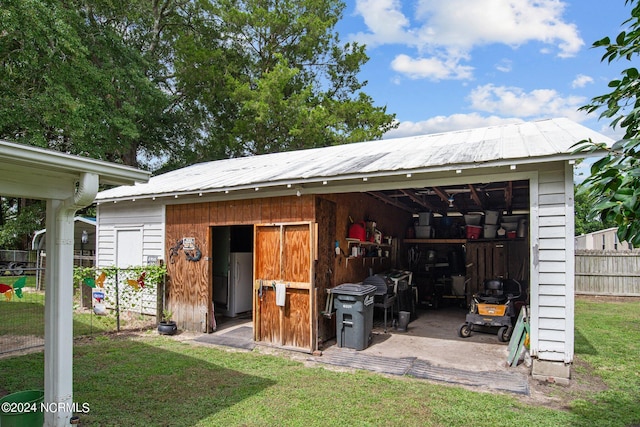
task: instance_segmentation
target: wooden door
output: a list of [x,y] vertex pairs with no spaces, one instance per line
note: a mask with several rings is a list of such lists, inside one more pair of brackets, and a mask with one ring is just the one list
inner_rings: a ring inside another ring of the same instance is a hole
[[486,279],[499,278],[504,278],[508,277],[507,265],[506,260],[507,254],[505,242],[476,242],[468,241],[466,250],[467,252],[467,275],[470,280],[469,284],[468,303],[473,294],[482,290],[483,284]]
[[[316,349],[317,319],[313,273],[315,231],[313,222],[260,225],[255,226],[254,279],[254,340],[283,347],[288,347],[311,352]],[[276,284],[283,284],[286,288],[285,306],[276,305]]]

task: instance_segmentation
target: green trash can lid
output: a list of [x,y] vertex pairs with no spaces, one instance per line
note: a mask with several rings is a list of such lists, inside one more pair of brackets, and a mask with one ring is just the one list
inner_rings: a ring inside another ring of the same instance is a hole
[[377,287],[373,285],[365,285],[361,283],[345,283],[332,288],[331,291],[333,294],[358,296],[367,295],[371,293],[376,293]]

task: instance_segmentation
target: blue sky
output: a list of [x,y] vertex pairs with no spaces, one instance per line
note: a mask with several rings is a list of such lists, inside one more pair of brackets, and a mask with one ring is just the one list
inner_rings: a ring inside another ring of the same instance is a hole
[[344,16],[336,28],[343,41],[356,41],[366,44],[370,60],[363,68],[359,78],[369,82],[364,90],[378,106],[386,105],[388,113],[395,113],[400,124],[398,129],[388,133],[385,138],[423,134],[556,117],[567,117],[614,138],[619,137],[609,126],[608,122],[598,121],[596,115],[587,116],[576,110],[594,97],[608,92],[608,82],[618,77],[621,70],[629,66],[629,62],[600,63],[604,50],[591,48],[593,42],[607,36],[614,38],[622,29],[622,23],[630,17],[631,9],[621,0],[420,0],[414,1],[386,0],[347,0]]

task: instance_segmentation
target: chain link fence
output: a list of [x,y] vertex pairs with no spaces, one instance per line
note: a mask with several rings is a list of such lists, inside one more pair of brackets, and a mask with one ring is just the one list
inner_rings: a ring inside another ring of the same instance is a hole
[[[164,290],[164,280],[156,280],[150,281],[143,267],[122,269],[111,268],[103,270],[85,266],[81,271],[85,275],[74,284],[74,306],[73,318],[74,338],[124,331],[138,331],[155,327],[162,314]],[[42,281],[35,279],[44,275],[44,267],[40,268],[33,267],[29,274],[11,275],[6,272],[0,276],[0,356],[44,347],[45,304],[46,294]],[[83,266],[83,260],[77,258],[76,265]]]

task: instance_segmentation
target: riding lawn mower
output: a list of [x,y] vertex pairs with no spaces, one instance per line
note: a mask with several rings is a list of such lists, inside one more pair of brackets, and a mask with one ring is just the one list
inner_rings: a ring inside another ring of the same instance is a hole
[[483,291],[473,295],[469,311],[466,316],[466,322],[459,327],[458,333],[460,337],[467,338],[471,336],[472,331],[479,331],[489,328],[493,329],[497,328],[498,339],[502,342],[509,342],[520,309],[526,302],[526,295],[520,282],[512,279],[497,278],[485,280],[483,284]]

